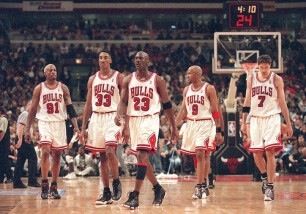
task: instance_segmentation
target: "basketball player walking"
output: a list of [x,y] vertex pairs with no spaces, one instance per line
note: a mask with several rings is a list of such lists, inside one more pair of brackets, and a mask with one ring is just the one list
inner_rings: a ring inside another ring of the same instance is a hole
[[197,164],[197,184],[193,195],[192,196],[193,199],[205,199],[209,194],[207,181],[210,165],[210,152],[215,150],[215,139],[219,145],[222,141],[220,115],[217,95],[214,86],[202,81],[202,69],[198,66],[191,66],[187,71],[187,80],[190,84],[183,90],[183,103],[175,121],[179,125],[183,119],[187,119],[186,128],[183,135],[181,151],[183,153],[196,156]]
[[269,201],[274,200],[274,185],[276,167],[275,154],[278,150],[282,149],[281,137],[281,120],[280,113],[282,113],[287,127],[285,128],[287,136],[292,136],[293,132],[288,109],[285,99],[284,86],[283,80],[281,77],[270,70],[272,60],[270,56],[266,55],[260,55],[257,61],[259,72],[253,72],[248,74],[247,83],[246,95],[244,103],[243,112],[242,125],[241,129],[244,134],[248,135],[246,122],[249,114],[250,120],[250,127],[249,136],[251,143],[249,150],[253,153],[256,165],[261,172],[262,184],[262,191],[264,195],[264,200]]
[[[40,141],[39,143],[42,155],[41,160],[41,166],[42,182],[41,186],[42,190],[41,195],[41,199],[48,199],[49,196],[52,199],[60,199],[61,197],[57,190],[57,183],[60,167],[60,159],[62,151],[67,148],[66,128],[65,121],[67,118],[67,112],[71,119],[74,127],[74,132],[79,132],[76,119],[77,115],[72,104],[70,93],[68,87],[64,84],[57,81],[57,71],[55,65],[49,64],[44,67],[44,73],[46,80],[35,87],[33,92],[32,101],[28,116],[28,119],[25,131],[25,140],[30,142],[30,131],[35,115],[38,120],[38,125],[40,137]],[[49,158],[50,154],[52,157],[52,167],[51,165],[52,179],[51,185],[49,193],[48,175],[50,162]]]
[[162,105],[166,115],[168,118],[172,128],[171,139],[175,143],[178,137],[177,128],[176,130],[174,115],[171,102],[169,100],[168,94],[166,90],[166,83],[161,77],[154,73],[149,72],[148,68],[149,64],[149,57],[147,53],[141,51],[136,53],[134,64],[135,62],[136,71],[124,78],[122,92],[116,119],[116,123],[120,124],[125,119],[123,134],[124,139],[127,143],[130,138],[131,149],[137,156],[138,161],[136,179],[134,191],[130,192],[128,199],[124,204],[124,206],[131,209],[136,209],[139,205],[139,193],[145,177],[146,176],[153,185],[154,197],[153,204],[158,206],[162,204],[165,194],[165,190],[158,182],[154,174],[153,168],[149,161],[149,152],[155,152],[157,148],[159,125],[159,113]]
[[[99,57],[99,66],[100,70],[90,77],[87,84],[88,88],[86,102],[84,110],[81,134],[81,141],[84,142],[84,138],[89,117],[91,115],[88,127],[88,139],[85,148],[93,152],[100,152],[100,162],[101,178],[104,188],[101,194],[96,201],[96,205],[102,205],[111,204],[113,200],[118,201],[121,197],[122,192],[119,177],[118,161],[116,155],[116,150],[121,133],[120,132],[120,127],[115,124],[114,119],[116,115],[117,107],[120,100],[120,92],[122,83],[123,75],[116,71],[110,68],[112,61],[111,56],[106,52],[100,52]],[[113,194],[109,187],[109,165],[113,179],[112,185],[113,189]]]

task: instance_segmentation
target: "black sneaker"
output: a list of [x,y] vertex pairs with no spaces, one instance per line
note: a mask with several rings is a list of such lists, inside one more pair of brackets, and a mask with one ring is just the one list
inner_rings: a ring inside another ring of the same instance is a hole
[[13,188],[18,188],[23,189],[28,187],[21,181],[18,182],[14,182],[13,184]]
[[262,193],[265,194],[265,190],[267,189],[268,181],[267,179],[262,179]]
[[115,179],[115,181],[114,179],[112,184],[113,188],[113,191],[112,198],[114,201],[118,201],[121,197],[122,193],[122,189],[120,180],[119,179]]
[[51,183],[49,198],[54,199],[61,199],[61,197],[58,192],[57,188],[57,184],[58,183],[55,182]]
[[112,195],[110,190],[109,189],[105,189],[104,187],[103,194],[101,194],[98,198],[95,203],[97,205],[103,205],[112,204],[113,200],[112,202]]
[[153,205],[158,206],[160,206],[162,203],[165,196],[166,192],[163,188],[163,187],[159,185],[155,187],[153,187],[154,195]]
[[274,190],[273,186],[267,185],[266,189],[265,190],[264,197],[264,201],[270,201],[274,200]]
[[37,182],[34,182],[28,183],[28,186],[33,187],[41,187],[41,184],[36,181]]
[[216,181],[215,177],[211,172],[208,176],[208,185],[209,189],[214,189],[215,187],[215,181]]
[[194,192],[192,196],[192,199],[202,199],[202,190],[201,185],[197,184],[195,187]]
[[209,190],[207,186],[208,185],[202,185],[201,188],[201,197],[202,199],[206,199],[209,195]]
[[123,205],[125,207],[133,210],[139,206],[139,193],[138,193],[134,191],[133,192],[129,192],[128,199]]
[[49,193],[49,185],[48,181],[43,181],[41,187],[41,197],[43,200],[48,199]]

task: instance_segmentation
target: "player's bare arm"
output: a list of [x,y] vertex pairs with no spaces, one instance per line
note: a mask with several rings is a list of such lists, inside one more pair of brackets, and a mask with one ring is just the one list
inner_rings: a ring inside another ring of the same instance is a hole
[[117,82],[119,90],[120,95],[121,93],[121,91],[123,87],[123,83],[124,75],[120,73],[119,73],[117,77]]
[[249,74],[247,80],[247,85],[245,98],[243,106],[242,119],[241,130],[243,134],[247,134],[247,129],[246,122],[248,115],[250,111],[251,99],[251,92],[252,82],[253,74]]
[[128,104],[128,86],[131,80],[132,76],[131,74],[126,77],[123,78],[122,85],[121,93],[120,97],[120,101],[118,105],[117,111],[117,115],[115,119],[116,124],[119,125],[120,125],[120,120],[125,119],[126,115],[127,108]]
[[84,143],[84,139],[86,131],[85,132],[89,118],[92,112],[92,85],[95,75],[92,75],[89,79],[87,83],[87,91],[86,102],[84,108],[82,121],[81,134],[80,139],[81,143]]
[[217,144],[218,144],[222,143],[221,126],[221,115],[220,117],[221,112],[219,112],[219,108],[218,103],[219,103],[216,91],[214,86],[212,85],[208,85],[207,90],[207,95],[210,102],[212,115],[216,125],[216,138]]
[[286,102],[284,90],[284,84],[283,80],[280,76],[276,75],[275,76],[274,82],[276,87],[278,98],[279,105],[281,109],[282,114],[285,120],[286,124],[287,128],[286,126],[287,137],[291,137],[293,134],[292,126],[291,122],[288,108]]
[[124,122],[124,127],[122,132],[123,138],[123,142],[128,142],[129,140],[129,126],[128,117],[126,116],[128,103],[128,95],[129,91],[128,90],[128,86],[131,80],[132,76],[131,74],[123,78],[122,85],[121,93],[120,97],[120,101],[117,108],[117,114],[115,118],[115,121],[116,125],[120,126],[122,122],[123,124]]
[[27,123],[25,131],[25,140],[30,140],[30,129],[33,123],[33,121],[37,112],[37,110],[39,103],[40,96],[41,90],[41,83],[34,88],[34,89],[32,97],[32,102],[29,111]]
[[156,82],[157,90],[160,96],[161,103],[167,117],[170,122],[171,126],[171,130],[172,140],[174,143],[177,141],[178,137],[178,132],[176,126],[174,114],[171,102],[169,99],[165,80],[163,79],[159,76],[156,77]]
[[187,111],[185,103],[186,95],[188,87],[185,87],[183,93],[183,100],[181,104],[181,106],[178,113],[177,112],[176,121],[176,125],[179,126],[186,117],[187,115]]
[[64,100],[67,108],[67,112],[71,121],[73,125],[74,129],[75,132],[79,132],[79,130],[77,122],[77,115],[72,104],[72,102],[70,92],[68,87],[64,84],[62,84],[62,87],[64,96]]

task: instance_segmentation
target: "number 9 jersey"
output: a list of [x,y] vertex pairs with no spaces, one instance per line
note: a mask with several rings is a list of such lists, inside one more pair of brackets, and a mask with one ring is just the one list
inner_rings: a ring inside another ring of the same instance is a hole
[[48,88],[45,84],[45,82],[41,83],[41,90],[39,104],[38,111],[36,115],[36,117],[38,120],[50,122],[61,121],[65,121],[67,118],[67,114],[66,107],[64,99],[64,95],[62,87],[62,83],[58,82],[57,87],[53,89]]

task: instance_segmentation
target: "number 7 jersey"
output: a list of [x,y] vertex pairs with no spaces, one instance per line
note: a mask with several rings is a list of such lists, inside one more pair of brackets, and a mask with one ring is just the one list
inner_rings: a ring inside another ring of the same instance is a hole
[[62,83],[58,82],[57,87],[53,89],[48,88],[44,82],[42,82],[41,85],[41,90],[39,103],[38,110],[36,116],[37,119],[43,121],[52,122],[59,121],[63,121],[67,119],[67,114],[66,107],[64,99],[64,95],[62,87]]
[[160,97],[157,91],[156,86],[156,76],[158,76],[154,73],[151,73],[151,75],[149,79],[145,81],[139,80],[138,80],[136,76],[136,72],[133,72],[132,75],[128,88],[128,103],[127,114],[130,116],[144,116],[153,115],[159,113],[161,108],[160,101]]
[[276,88],[274,82],[275,76],[276,74],[272,72],[271,73],[270,77],[265,81],[260,81],[258,78],[258,74],[254,72],[252,76],[251,100],[251,107],[250,114],[251,116],[264,117],[273,116],[271,115],[279,114],[281,111],[278,101],[278,97]]

